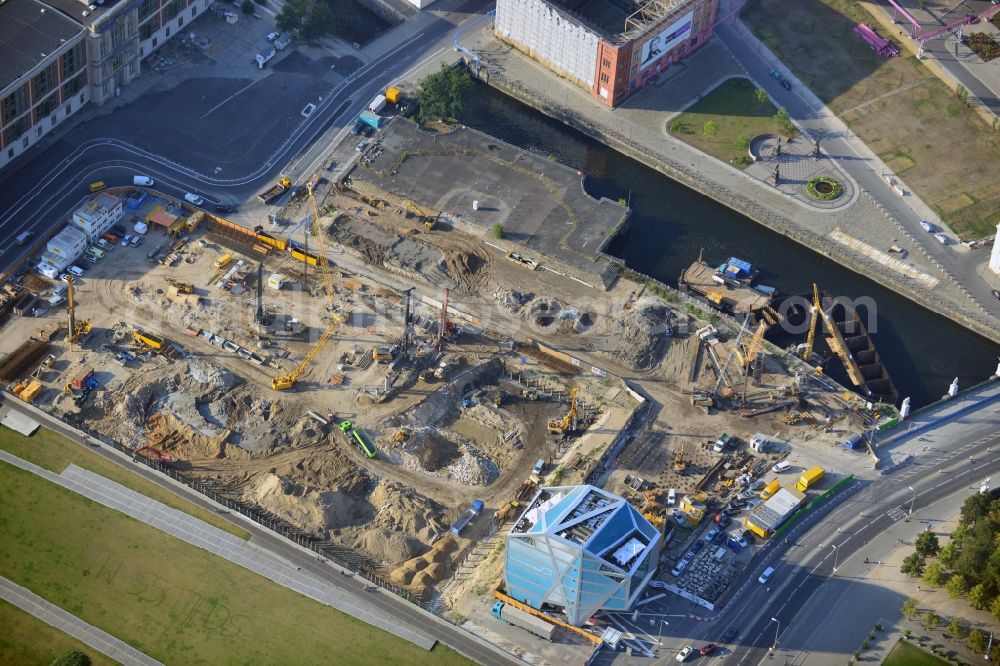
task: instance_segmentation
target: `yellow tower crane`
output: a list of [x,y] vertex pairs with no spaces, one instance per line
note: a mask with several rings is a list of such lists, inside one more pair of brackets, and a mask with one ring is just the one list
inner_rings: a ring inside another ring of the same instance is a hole
[[744,369],[748,369],[751,365],[761,350],[765,333],[767,329],[767,324],[762,320],[757,329],[752,337],[746,354],[743,358],[743,363]]
[[815,334],[822,306],[820,299],[817,285],[813,283],[813,304],[810,310],[810,323],[805,347],[803,350],[801,358],[808,363],[812,354],[815,338]]
[[307,189],[311,221],[310,226],[311,232],[317,242],[317,261],[324,280],[330,312],[332,318],[330,323],[316,342],[309,350],[297,366],[289,373],[285,375],[280,375],[272,379],[272,390],[285,390],[293,388],[298,380],[306,373],[315,357],[323,348],[333,333],[335,328],[342,320],[334,310],[334,288],[333,275],[328,262],[322,235],[318,221],[318,212],[314,194],[314,189],[319,177],[313,177],[307,185]]

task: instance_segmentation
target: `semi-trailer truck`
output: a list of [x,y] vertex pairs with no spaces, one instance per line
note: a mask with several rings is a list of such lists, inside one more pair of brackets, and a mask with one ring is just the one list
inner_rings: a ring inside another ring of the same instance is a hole
[[556,627],[542,619],[514,607],[502,601],[495,601],[491,612],[492,616],[509,624],[523,629],[546,640],[551,641]]
[[450,528],[451,533],[457,536],[473,519],[481,513],[484,507],[484,503],[479,500],[474,500],[471,507],[461,515]]

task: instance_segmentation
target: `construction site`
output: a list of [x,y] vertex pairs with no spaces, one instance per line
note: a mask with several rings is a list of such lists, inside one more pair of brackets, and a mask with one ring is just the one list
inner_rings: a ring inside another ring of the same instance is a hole
[[[437,610],[471,620],[503,577],[502,539],[506,522],[516,519],[541,485],[597,484],[626,498],[665,535],[663,562],[677,556],[694,526],[780,460],[863,461],[867,450],[845,450],[842,441],[891,417],[865,410],[863,400],[819,375],[804,361],[765,342],[769,322],[745,317],[741,327],[676,294],[665,296],[582,256],[582,247],[599,255],[599,242],[627,217],[620,206],[588,198],[577,173],[462,130],[423,139],[424,150],[392,155],[415,130],[402,120],[393,122],[352,171],[339,183],[316,176],[287,195],[271,227],[251,229],[157,196],[129,212],[134,223],[172,207],[182,214],[149,229],[143,245],[114,246],[81,277],[55,281],[21,269],[6,282],[0,378],[20,399],[128,446],[137,455],[209,486],[221,495],[255,507],[321,542],[330,555],[400,586]],[[494,192],[514,192],[528,173],[544,174],[527,218],[503,202],[457,201],[455,194],[487,181]],[[486,230],[498,223],[517,231],[516,218],[539,247],[561,247],[561,258],[532,252],[515,238],[487,240]],[[28,295],[51,305],[23,315],[13,307]],[[557,634],[570,644],[590,644],[575,628]],[[451,159],[451,180],[426,178],[427,169],[443,169]],[[280,222],[306,219],[298,238]]]

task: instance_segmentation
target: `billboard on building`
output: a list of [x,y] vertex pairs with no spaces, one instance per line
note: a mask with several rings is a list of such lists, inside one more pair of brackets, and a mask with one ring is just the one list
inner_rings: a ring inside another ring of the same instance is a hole
[[691,32],[693,11],[669,25],[648,40],[642,45],[640,67],[643,68],[689,37]]

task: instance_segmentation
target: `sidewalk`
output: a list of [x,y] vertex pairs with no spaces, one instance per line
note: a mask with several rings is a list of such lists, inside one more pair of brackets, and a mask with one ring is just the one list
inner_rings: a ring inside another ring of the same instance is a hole
[[161,663],[102,630],[81,620],[68,612],[6,578],[0,577],[0,597],[6,601],[61,631],[77,639],[112,659],[127,666],[159,666]]
[[[670,118],[729,77],[748,75],[719,35],[615,110],[609,109],[575,85],[494,38],[486,21],[482,27],[463,34],[463,46],[476,52],[482,59],[480,78],[522,101],[597,138],[605,144],[718,201],[743,212],[756,221],[811,248],[945,316],[950,317],[992,339],[997,339],[1000,323],[977,305],[966,292],[878,202],[865,192],[852,204],[834,214],[808,206],[748,173],[709,157],[670,136],[666,129]],[[934,290],[916,286],[913,274],[902,273],[885,250],[893,243],[907,251],[906,269],[922,275],[920,282],[938,281]],[[827,136],[842,138],[847,130],[822,104],[815,114],[830,125]],[[852,154],[843,159],[861,162],[870,152],[858,145],[861,160]]]

